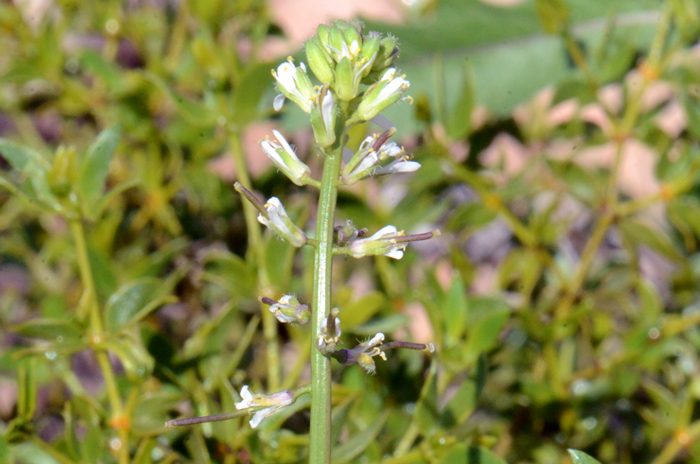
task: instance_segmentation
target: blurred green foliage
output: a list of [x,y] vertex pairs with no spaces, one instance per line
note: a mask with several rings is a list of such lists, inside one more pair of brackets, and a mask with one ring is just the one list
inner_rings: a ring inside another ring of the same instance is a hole
[[[417,352],[396,353],[370,377],[356,367],[336,370],[333,413],[334,463],[593,463],[662,463],[700,461],[698,404],[700,184],[700,62],[696,43],[700,33],[700,4],[695,0],[531,0],[506,9],[471,0],[419,2],[402,26],[367,21],[367,28],[396,33],[402,46],[401,69],[408,77],[414,102],[388,114],[423,167],[419,175],[340,193],[340,215],[372,231],[389,223],[410,230],[440,225],[443,241],[413,249],[401,261],[336,259],[334,299],[343,314],[345,344],[379,331],[430,335],[438,350],[430,361]],[[172,430],[163,426],[170,418],[231,412],[244,382],[258,391],[304,385],[309,347],[308,328],[276,328],[256,303],[258,294],[295,293],[303,302],[310,293],[311,257],[266,234],[246,230],[239,198],[209,161],[232,158],[243,176],[243,136],[250,123],[275,117],[290,130],[298,125],[293,111],[273,117],[271,67],[261,53],[268,40],[281,33],[265,1],[49,2],[46,13],[0,2],[0,322],[0,462],[35,463],[305,462],[308,442],[308,396],[251,430],[244,418]],[[269,169],[253,180],[257,190],[283,199],[300,225],[309,221],[315,200]],[[681,115],[676,130],[663,125],[672,110]],[[586,162],[597,149],[609,154],[601,163]]]

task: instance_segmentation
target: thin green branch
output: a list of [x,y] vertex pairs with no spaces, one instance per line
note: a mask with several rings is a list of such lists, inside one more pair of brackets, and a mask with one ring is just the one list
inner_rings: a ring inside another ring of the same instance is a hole
[[96,347],[101,343],[104,336],[103,327],[93,276],[88,257],[87,246],[84,230],[81,220],[75,219],[70,221],[70,225],[75,241],[79,270],[85,290],[84,296],[88,309],[88,314],[91,332],[90,338],[94,343],[97,358],[104,380],[111,411],[110,425],[116,429],[121,443],[118,452],[118,458],[119,464],[128,464],[129,460],[128,429],[128,419],[124,417],[124,411],[115,376],[107,351]]

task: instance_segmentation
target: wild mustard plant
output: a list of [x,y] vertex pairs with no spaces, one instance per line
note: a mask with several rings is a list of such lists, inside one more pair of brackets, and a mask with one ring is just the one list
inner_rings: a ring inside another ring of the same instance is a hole
[[[299,395],[308,391],[311,395],[310,463],[330,463],[331,435],[331,357],[344,366],[356,364],[370,374],[376,371],[375,358],[386,360],[386,350],[401,348],[434,351],[434,346],[407,342],[392,342],[384,345],[385,335],[381,332],[351,349],[341,348],[342,318],[340,309],[331,307],[332,258],[337,254],[358,258],[381,255],[396,259],[401,259],[408,243],[438,236],[439,230],[411,236],[389,224],[367,238],[367,229],[357,229],[350,220],[336,226],[336,200],[339,188],[373,176],[416,171],[421,165],[411,160],[402,147],[388,140],[395,132],[394,128],[366,137],[355,154],[346,147],[348,129],[354,125],[368,123],[384,109],[409,97],[403,95],[411,83],[393,67],[399,51],[396,38],[374,32],[364,33],[362,23],[338,21],[331,26],[322,25],[305,46],[309,69],[320,83],[313,85],[304,61],[297,64],[290,58],[272,71],[280,94],[274,100],[274,108],[279,111],[287,98],[299,106],[309,117],[319,152],[324,158],[321,180],[314,179],[309,167],[299,159],[281,132],[273,131],[275,140],[265,139],[260,145],[278,169],[296,185],[309,185],[320,189],[314,238],[309,238],[304,230],[294,223],[278,198],[273,197],[264,202],[238,182],[234,186],[258,211],[257,220],[279,237],[296,247],[311,246],[315,248],[313,292],[311,308],[288,294],[277,301],[262,295],[260,299],[281,323],[304,324],[310,319],[314,348],[311,357],[311,385],[296,391],[287,390],[266,395],[251,393],[245,385],[239,395],[244,399],[235,405],[237,409],[255,414],[249,424],[255,428],[262,419],[291,404]],[[171,425],[190,424],[194,420],[173,421]],[[215,417],[220,419],[238,415],[234,413]]]

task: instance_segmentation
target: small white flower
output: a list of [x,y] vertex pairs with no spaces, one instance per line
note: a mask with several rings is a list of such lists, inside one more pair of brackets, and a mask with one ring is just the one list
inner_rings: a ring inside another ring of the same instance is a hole
[[278,142],[267,140],[261,141],[261,147],[263,150],[273,162],[290,180],[297,185],[304,185],[303,178],[310,175],[310,169],[306,164],[299,160],[292,148],[281,133],[276,130],[272,130]]
[[283,95],[278,95],[273,102],[273,106],[278,112],[281,108],[285,97],[289,98],[299,105],[302,110],[309,113],[313,107],[313,102],[315,95],[311,82],[306,74],[306,68],[303,62],[299,67],[295,66],[290,58],[289,60],[280,64],[276,71],[271,72],[278,83],[279,89]]
[[405,236],[404,231],[397,231],[396,226],[390,225],[381,229],[373,235],[367,238],[358,239],[352,242],[348,247],[351,255],[356,258],[373,255],[383,255],[395,259],[401,259],[407,244],[402,241],[396,240]]
[[396,71],[394,68],[390,68],[384,74],[379,82],[366,91],[357,109],[356,114],[350,121],[355,123],[354,119],[367,121],[373,118],[383,110],[400,99],[403,92],[410,86],[410,82],[402,76],[395,77]]
[[252,428],[256,428],[264,418],[268,417],[276,412],[276,411],[292,404],[294,399],[292,392],[287,390],[268,396],[257,394],[252,394],[249,390],[248,385],[244,385],[241,390],[240,394],[242,401],[235,404],[236,409],[240,410],[253,408],[264,407],[263,409],[256,411],[253,417],[249,422]]
[[280,322],[296,324],[296,323],[305,324],[308,320],[310,316],[308,305],[302,304],[293,295],[285,295],[280,298],[279,302],[272,304],[269,309]]
[[279,199],[272,196],[264,206],[268,216],[267,219],[261,212],[257,218],[260,223],[268,227],[279,236],[286,240],[294,246],[300,247],[306,243],[307,238],[305,233],[291,221]]
[[[343,179],[347,185],[351,185],[368,176],[377,168],[379,161],[377,153],[372,148],[369,151],[359,154],[363,156],[357,165],[353,166],[350,164],[345,167],[343,171]],[[350,166],[353,168],[349,170]]]
[[[317,348],[323,353],[333,352],[340,343],[341,330],[340,327],[340,319],[332,314],[331,316],[324,318],[318,330],[319,330],[317,338]],[[334,333],[330,335],[328,328],[328,323],[330,317],[334,317]]]

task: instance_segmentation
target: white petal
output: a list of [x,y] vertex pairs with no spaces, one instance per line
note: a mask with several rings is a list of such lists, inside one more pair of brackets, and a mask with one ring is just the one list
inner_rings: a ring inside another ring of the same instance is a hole
[[402,249],[396,248],[385,254],[385,256],[392,258],[397,260],[402,258],[404,253]]
[[256,428],[264,418],[265,418],[272,413],[271,409],[273,408],[267,408],[256,412],[253,417],[249,422],[252,428]]
[[283,94],[279,94],[274,98],[273,103],[273,109],[276,111],[280,111],[283,105],[286,98]]
[[384,227],[370,237],[366,239],[362,239],[368,241],[381,239],[389,235],[396,235],[397,233],[397,229],[394,225],[389,225]]
[[286,138],[278,131],[273,129],[273,133],[282,146],[284,147],[285,151],[291,155],[296,159],[296,155],[294,151],[286,140]]
[[417,170],[421,167],[420,163],[413,161],[395,161],[386,166],[376,169],[372,174],[378,175],[382,175],[398,173],[402,173],[413,172]]
[[253,397],[249,389],[248,385],[244,385],[241,390],[240,394],[242,401],[235,404],[236,409],[245,409],[249,408],[253,406],[252,401]]

